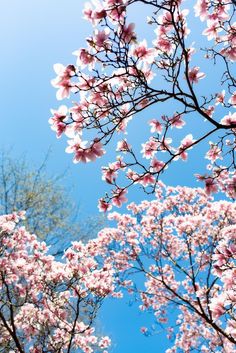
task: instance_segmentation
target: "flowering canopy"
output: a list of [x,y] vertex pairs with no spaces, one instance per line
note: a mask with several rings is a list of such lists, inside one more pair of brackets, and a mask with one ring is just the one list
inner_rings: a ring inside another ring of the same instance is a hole
[[107,353],[106,349],[110,344],[110,339],[106,337],[97,337],[94,333],[93,323],[98,309],[102,301],[113,289],[113,272],[108,262],[99,263],[94,257],[93,250],[79,242],[74,242],[71,247],[65,251],[65,258],[63,262],[56,261],[54,257],[47,254],[47,248],[44,242],[38,242],[35,235],[30,234],[22,227],[17,227],[16,224],[23,214],[13,214],[5,216],[0,216],[0,287],[1,291],[0,298],[0,351],[13,353],[74,352],[92,353],[95,346],[97,351]]
[[[160,184],[157,190],[157,199],[150,202],[144,201],[138,205],[132,203],[127,207],[133,213],[122,215],[116,212],[111,213],[109,219],[117,221],[117,227],[102,230],[98,237],[99,243],[103,244],[100,251],[105,258],[110,258],[114,269],[118,272],[117,285],[121,292],[125,289],[139,302],[141,311],[153,312],[156,322],[156,326],[161,326],[173,344],[172,348],[166,350],[166,353],[194,352],[211,353],[221,352],[230,353],[236,352],[236,222],[236,204],[228,201],[213,201],[202,188],[192,189],[184,187],[171,188]],[[149,334],[148,328],[142,327],[141,332]]]
[[[0,350],[4,352],[28,353],[61,352],[81,352],[89,353],[101,351],[106,353],[111,341],[108,337],[96,337],[93,325],[97,311],[104,298],[110,295],[114,297],[121,298],[125,289],[140,302],[139,308],[153,313],[157,324],[167,331],[167,336],[173,343],[172,348],[167,349],[166,353],[195,352],[211,353],[215,352],[234,353],[236,341],[236,322],[235,318],[236,296],[236,205],[228,201],[215,201],[202,189],[193,189],[182,187],[166,187],[159,182],[157,190],[157,198],[150,202],[144,201],[139,205],[132,203],[128,207],[132,214],[111,213],[109,217],[117,222],[117,227],[103,229],[96,238],[91,240],[85,245],[80,242],[73,242],[71,247],[65,251],[64,260],[59,262],[52,256],[48,254],[46,245],[37,241],[36,236],[28,233],[24,228],[16,225],[23,214],[14,214],[0,217],[0,285],[1,289],[0,304]],[[141,331],[148,335],[148,328],[142,326]]]
[[[208,193],[215,192],[222,179],[227,179],[226,188],[229,196],[235,196],[235,180],[233,176],[235,167],[235,155],[236,101],[235,78],[232,71],[232,65],[236,59],[236,34],[235,17],[236,5],[235,0],[197,0],[194,7],[191,0],[93,0],[84,7],[84,18],[94,26],[93,32],[87,39],[87,47],[78,49],[74,53],[77,58],[76,65],[68,65],[56,64],[54,68],[57,76],[51,83],[57,88],[57,98],[61,100],[75,94],[77,98],[68,108],[64,105],[53,111],[49,122],[59,138],[63,133],[69,138],[67,152],[74,154],[74,162],[88,162],[100,157],[105,153],[105,147],[116,134],[125,132],[129,121],[137,115],[155,104],[163,108],[163,113],[154,118],[150,116],[151,137],[141,145],[142,158],[128,140],[121,138],[117,146],[118,157],[116,161],[103,168],[103,179],[112,186],[112,193],[99,201],[100,210],[110,209],[111,205],[121,206],[126,200],[127,189],[134,184],[139,184],[148,192],[154,192],[159,177],[172,161],[188,159],[188,151],[212,135],[212,141],[205,157],[210,161],[208,175],[198,175],[199,180],[204,180]],[[148,22],[152,30],[152,44],[145,39],[138,41],[134,23],[129,23],[129,8],[137,3],[143,4],[149,12]],[[213,87],[214,91],[203,93],[198,87],[203,81],[207,81],[209,75],[200,68],[206,64],[217,73]],[[202,44],[194,29],[188,27],[187,20],[193,13],[203,24],[202,40],[206,42],[206,49],[200,51]],[[126,178],[126,183],[117,178],[122,171]],[[182,129],[182,136],[173,133],[174,129]],[[165,114],[166,104],[174,110]],[[196,129],[196,123],[200,129]]]

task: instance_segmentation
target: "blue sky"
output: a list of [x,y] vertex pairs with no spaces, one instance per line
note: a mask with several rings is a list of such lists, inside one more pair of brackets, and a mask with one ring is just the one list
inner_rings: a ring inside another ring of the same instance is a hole
[[[84,214],[92,215],[97,213],[97,199],[103,195],[106,188],[100,177],[100,167],[105,164],[103,160],[99,160],[95,163],[86,165],[72,165],[71,156],[65,153],[66,141],[57,140],[54,133],[49,129],[48,120],[50,113],[50,108],[55,108],[60,105],[55,98],[55,89],[51,86],[50,81],[54,77],[53,64],[59,62],[65,64],[74,63],[75,58],[70,54],[80,47],[85,45],[85,37],[91,33],[91,28],[82,18],[81,13],[84,1],[80,0],[1,0],[0,5],[0,30],[1,58],[0,75],[1,79],[0,96],[1,105],[0,116],[0,148],[13,148],[13,154],[17,158],[25,152],[33,165],[39,165],[50,146],[52,151],[48,166],[48,174],[59,174],[69,167],[70,170],[65,179],[65,185],[69,187],[74,186],[74,199],[80,206]],[[167,344],[162,335],[155,335],[147,338],[139,333],[140,326],[151,324],[152,318],[147,315],[139,313],[135,304],[129,308],[128,298],[123,301],[111,300],[106,303],[99,318],[99,324],[103,333],[110,335],[114,343],[112,353],[158,353],[163,352]],[[166,175],[163,179],[168,184],[178,184],[191,186],[196,185],[193,175],[200,167],[198,158],[194,158],[188,163],[176,164]],[[140,7],[133,11],[131,18],[142,25],[138,29],[145,37],[148,28],[142,24],[144,15]],[[143,139],[143,133],[142,122],[138,125],[132,124],[130,128],[131,135],[135,135],[136,142],[141,143]],[[145,197],[137,188],[130,193],[130,201],[138,201]],[[109,152],[104,160],[108,161],[113,152]],[[191,163],[191,172],[189,172],[189,163]]]

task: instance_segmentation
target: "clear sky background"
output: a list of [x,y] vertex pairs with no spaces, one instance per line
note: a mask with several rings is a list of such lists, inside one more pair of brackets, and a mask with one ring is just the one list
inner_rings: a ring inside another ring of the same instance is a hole
[[[69,167],[70,170],[65,179],[65,187],[74,187],[73,200],[81,206],[82,214],[97,215],[97,201],[99,197],[103,196],[106,186],[101,180],[101,174],[100,169],[114,154],[111,149],[103,159],[89,165],[72,165],[72,156],[65,153],[66,141],[56,139],[55,134],[49,127],[50,108],[56,108],[60,105],[55,98],[55,89],[51,86],[50,81],[54,77],[53,64],[59,62],[65,64],[74,63],[76,58],[70,54],[80,47],[85,45],[85,39],[91,32],[91,26],[81,18],[84,0],[0,0],[0,32],[1,56],[0,75],[1,79],[0,92],[0,148],[13,148],[12,154],[17,158],[23,154],[27,155],[32,164],[38,166],[50,146],[52,150],[48,165],[48,174],[59,174]],[[140,326],[148,326],[153,321],[151,315],[139,313],[135,304],[130,307],[128,298],[122,301],[112,300],[106,302],[99,318],[102,333],[110,335],[114,344],[111,352],[116,353],[162,353],[168,344],[163,335],[155,335],[151,337],[145,337],[139,331]],[[176,163],[168,172],[163,179],[167,184],[195,186],[196,184],[193,174],[204,170],[201,159],[195,158],[202,150],[201,146],[193,155],[189,163]],[[140,40],[148,33],[144,24],[145,16],[141,7],[132,10],[131,19],[137,23],[138,30],[141,35]],[[130,133],[138,144],[145,141],[144,135],[149,131],[148,126],[143,127],[141,119],[138,124],[131,124]],[[130,201],[138,201],[146,197],[137,189],[128,194]],[[192,19],[194,26],[196,20]]]

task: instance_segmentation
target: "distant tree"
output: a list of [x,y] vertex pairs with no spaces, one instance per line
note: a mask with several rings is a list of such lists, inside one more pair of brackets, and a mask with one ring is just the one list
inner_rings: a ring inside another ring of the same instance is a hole
[[15,159],[10,156],[6,152],[2,152],[0,163],[0,214],[7,214],[20,211],[26,211],[26,216],[23,222],[29,231],[36,234],[39,238],[48,240],[53,244],[56,235],[56,242],[65,241],[69,241],[73,239],[87,239],[96,235],[97,231],[101,228],[103,221],[103,217],[89,217],[81,223],[79,220],[79,210],[70,197],[69,193],[62,185],[62,180],[63,176],[50,177],[46,174],[47,156],[41,165],[37,168],[33,168],[28,165],[26,158]]

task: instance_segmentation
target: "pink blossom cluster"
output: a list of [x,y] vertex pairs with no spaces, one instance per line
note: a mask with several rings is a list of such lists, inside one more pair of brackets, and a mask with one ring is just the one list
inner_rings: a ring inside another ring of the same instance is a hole
[[[96,238],[91,240],[86,244],[76,241],[64,253],[63,259],[59,261],[49,254],[46,244],[37,240],[36,236],[27,232],[24,227],[16,225],[25,213],[0,216],[0,284],[1,290],[0,305],[0,347],[16,352],[42,353],[46,351],[55,352],[69,352],[76,351],[88,353],[100,351],[106,353],[111,343],[109,337],[98,337],[93,326],[97,311],[103,300],[110,295],[116,298],[122,298],[124,291],[135,296],[135,301],[139,300],[139,309],[143,312],[148,311],[153,313],[157,330],[163,329],[173,344],[165,353],[189,352],[196,350],[207,353],[216,352],[234,353],[236,342],[236,322],[235,318],[236,296],[235,266],[236,262],[236,204],[229,201],[215,201],[201,188],[195,189],[184,187],[167,187],[159,181],[154,201],[143,201],[139,204],[132,203],[128,207],[129,213],[121,214],[114,212],[109,215],[109,219],[117,223],[116,227],[103,229]],[[151,331],[147,326],[141,326],[140,331],[146,335]]]
[[[217,51],[228,59],[232,61],[236,61],[236,26],[234,21],[233,24],[230,20],[231,14],[231,9],[230,2],[226,0],[217,0],[219,1],[211,0],[198,0],[195,6],[195,10],[196,16],[200,17],[201,21],[207,21],[207,28],[203,31],[203,35],[205,35],[209,41],[214,40],[215,46]],[[221,47],[221,49],[218,48]]]
[[70,248],[66,250],[63,261],[57,261],[53,256],[48,254],[48,248],[44,242],[39,242],[35,235],[29,233],[22,227],[17,226],[18,221],[22,218],[23,213],[0,216],[0,286],[1,290],[0,303],[0,346],[3,351],[26,353],[61,352],[78,352],[90,353],[99,351],[106,353],[111,342],[107,336],[103,337],[95,336],[94,320],[99,306],[104,298],[114,290],[113,270],[107,261],[99,262],[95,257],[93,248],[90,244],[85,245],[80,242],[74,242]]
[[[73,153],[74,162],[90,162],[102,157],[105,152],[105,148],[116,135],[121,135],[117,148],[117,160],[102,168],[103,178],[112,188],[111,192],[99,200],[99,208],[104,211],[110,209],[112,205],[121,206],[126,199],[127,190],[135,184],[139,184],[146,192],[154,192],[161,175],[174,160],[187,161],[190,149],[211,137],[216,140],[212,142],[206,156],[213,164],[210,172],[200,178],[205,181],[207,192],[215,192],[222,171],[233,177],[236,121],[234,109],[236,105],[235,80],[231,65],[235,60],[235,4],[227,0],[197,0],[194,6],[190,0],[185,1],[160,0],[149,3],[143,0],[93,0],[86,4],[83,13],[85,18],[93,27],[92,34],[87,37],[87,46],[75,50],[76,64],[67,65],[57,64],[54,67],[57,77],[51,82],[57,90],[57,99],[62,100],[76,93],[77,100],[67,107],[64,105],[53,111],[49,122],[59,138],[63,134],[69,138],[66,152]],[[205,59],[212,65],[222,59],[222,64],[211,69],[222,71],[221,90],[204,97],[198,89],[207,78],[197,61],[200,44],[194,43],[200,39],[194,36],[195,30],[191,30],[188,23],[188,16],[191,11],[207,26],[202,33],[209,41],[209,45],[206,49]],[[154,104],[161,107],[163,102],[171,106],[177,105],[172,114],[165,114],[149,119],[152,135],[141,145],[141,155],[132,147],[132,143],[127,137],[127,125],[138,114]],[[151,43],[144,39],[139,40],[135,29],[135,23],[129,22],[129,7],[139,1],[151,11],[147,21],[153,30],[154,38]],[[203,128],[192,131],[191,116],[197,116]],[[175,133],[174,129],[182,129],[182,133]],[[222,158],[227,164],[217,164]],[[126,178],[120,177],[122,173]]]
[[227,332],[233,336],[236,336],[236,326],[234,321],[230,317],[233,313],[236,302],[236,270],[235,266],[236,256],[236,225],[230,225],[223,228],[222,231],[223,235],[217,247],[213,256],[214,262],[214,271],[216,275],[220,278],[223,285],[219,288],[214,298],[212,298],[210,305],[213,315],[214,319],[216,320],[223,315],[227,315],[229,318],[229,324],[227,328]]
[[[159,182],[155,201],[142,201],[139,205],[132,203],[127,208],[132,212],[128,214],[110,213],[109,218],[117,223],[116,227],[102,230],[98,235],[99,243],[104,245],[101,251],[104,257],[109,257],[118,274],[117,285],[121,292],[126,290],[138,300],[140,311],[153,312],[157,332],[162,328],[173,343],[172,347],[165,351],[171,353],[198,351],[207,353],[214,352],[224,352],[231,353],[236,352],[236,321],[235,317],[236,299],[235,273],[236,259],[236,204],[229,201],[215,201],[202,188],[194,189],[183,187],[167,187]],[[143,325],[140,330],[145,334],[152,331]]]

